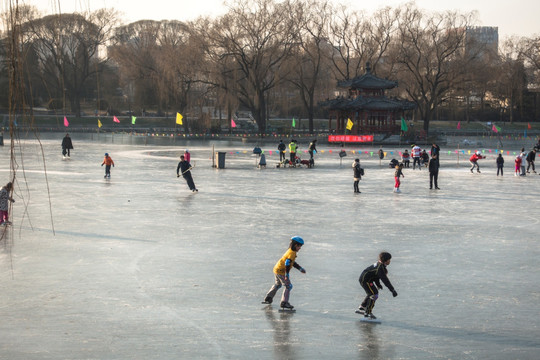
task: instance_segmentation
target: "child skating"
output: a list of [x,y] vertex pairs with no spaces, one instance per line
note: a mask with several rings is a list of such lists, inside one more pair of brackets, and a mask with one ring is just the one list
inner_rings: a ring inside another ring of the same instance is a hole
[[105,174],[104,178],[110,178],[110,172],[111,164],[113,168],[115,166],[114,163],[114,162],[107,152],[106,154],[105,152],[103,163],[102,162],[101,166],[105,165]]
[[380,283],[380,279],[392,293],[394,298],[398,295],[387,276],[388,272],[386,268],[390,263],[392,257],[390,253],[386,252],[380,252],[378,261],[374,264],[366,268],[361,274],[359,278],[360,284],[367,294],[356,313],[361,314],[367,319],[376,319],[376,316],[372,312],[376,301],[378,297],[378,289],[382,290],[383,288]]
[[518,155],[515,160],[515,176],[521,176],[521,170],[522,158]]
[[396,193],[400,193],[400,183],[401,185],[400,177],[404,177],[404,175],[402,171],[403,167],[403,163],[399,163],[401,164],[396,165],[395,169],[395,176],[394,174],[395,179],[395,183],[394,192]]
[[484,156],[482,156],[480,151],[476,151],[470,158],[470,164],[472,165],[470,169],[471,173],[473,173],[473,171],[476,167],[477,172],[480,173],[480,168],[478,162],[478,160],[487,158]]
[[11,225],[11,222],[9,220],[9,202],[15,202],[11,195],[13,188],[12,182],[8,182],[7,184],[0,189],[0,225]]
[[279,261],[275,265],[273,270],[275,278],[275,282],[274,284],[266,295],[263,303],[268,304],[272,303],[278,289],[285,286],[281,299],[280,308],[292,310],[294,307],[289,302],[290,291],[293,287],[291,282],[289,273],[292,267],[297,268],[301,273],[306,273],[305,269],[300,266],[295,260],[298,252],[304,244],[304,240],[298,236],[293,236],[290,241],[289,248]]

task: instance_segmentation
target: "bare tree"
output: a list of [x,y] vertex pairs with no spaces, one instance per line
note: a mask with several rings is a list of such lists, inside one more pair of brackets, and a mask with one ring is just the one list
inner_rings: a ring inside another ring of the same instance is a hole
[[363,12],[350,12],[344,5],[335,12],[331,22],[330,29],[329,39],[334,48],[331,57],[337,80],[349,80],[362,74],[365,65],[369,62],[372,66],[372,70],[376,72],[377,66],[387,52],[392,41],[392,37],[394,32],[398,13],[389,8],[384,8],[377,11],[371,16]]
[[520,56],[527,60],[536,71],[540,71],[540,36],[533,38],[522,38],[519,45],[520,49]]
[[[281,63],[290,55],[296,36],[296,25],[291,18],[291,5],[289,1],[278,3],[272,0],[237,0],[229,9],[228,13],[209,24],[208,28],[199,29],[208,42],[206,52],[209,58],[218,61],[226,61],[235,67],[228,72],[235,75],[235,91],[240,102],[250,109],[261,133],[265,133],[267,118],[267,107],[266,94],[271,89],[281,80],[279,70]],[[216,79],[215,74],[208,74],[207,80]],[[223,86],[223,81],[214,82]],[[216,65],[213,69],[220,68]]]
[[424,122],[424,129],[427,134],[429,130],[429,124],[436,112],[438,106],[446,100],[458,82],[462,81],[469,58],[465,55],[466,35],[467,27],[472,23],[473,13],[465,15],[454,12],[427,14],[418,9],[412,4],[407,4],[402,10],[399,20],[398,35],[395,44],[397,62],[400,67],[400,86],[405,89],[411,100],[415,102],[421,118]]
[[72,111],[79,117],[81,111],[80,102],[85,93],[88,80],[97,72],[101,71],[103,65],[107,62],[107,58],[100,56],[99,50],[109,42],[116,16],[116,11],[108,9],[103,9],[90,13],[80,13],[51,15],[41,18],[29,21],[22,26],[22,33],[26,43],[30,44],[36,57],[45,82],[56,96],[61,96],[64,100],[69,102]]
[[497,74],[497,86],[495,92],[495,97],[499,99],[501,119],[503,121],[505,112],[512,124],[515,118],[515,111],[518,105],[522,105],[523,98],[523,94],[526,89],[527,83],[527,79],[523,60],[520,56],[519,39],[515,38],[508,38],[502,45],[500,49],[501,54],[501,58]]
[[315,95],[322,81],[332,81],[329,72],[323,70],[331,65],[327,60],[332,52],[332,48],[328,41],[328,28],[331,16],[331,8],[327,2],[320,2],[317,0],[310,0],[296,3],[294,15],[295,20],[299,25],[299,31],[297,39],[297,46],[293,49],[293,53],[288,62],[289,69],[287,78],[298,90],[300,94],[300,99],[308,117],[309,125],[309,132],[313,132],[314,126],[313,122],[316,105]]

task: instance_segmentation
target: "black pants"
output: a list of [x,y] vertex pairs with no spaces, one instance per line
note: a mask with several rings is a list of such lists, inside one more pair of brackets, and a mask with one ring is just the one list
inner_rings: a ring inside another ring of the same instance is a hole
[[111,165],[105,165],[105,176],[110,176],[110,173]]
[[294,165],[296,161],[296,154],[295,152],[291,152],[290,155],[290,160]]
[[[66,156],[66,153],[69,158],[70,154],[70,149],[68,148],[63,148],[62,152],[63,156]],[[533,169],[534,171],[534,167],[533,165]]]
[[375,302],[378,297],[378,290],[375,284],[371,282],[372,283],[360,283],[366,293],[366,296],[364,300],[361,304],[361,305],[365,310],[366,308],[365,313],[367,314],[372,313],[373,308],[375,304]]
[[354,183],[354,192],[360,193],[358,192],[360,192],[359,189],[359,180],[355,180]]
[[194,182],[192,178],[191,172],[189,171],[188,171],[182,175],[184,179],[185,179],[190,190],[192,190],[196,189]]
[[279,154],[280,152],[280,162],[281,162],[286,159],[286,156],[284,151],[280,151]]
[[430,172],[430,190],[433,186],[433,184],[434,182],[435,188],[438,188],[438,171],[434,171],[436,172]]
[[413,170],[415,169],[415,165],[418,164],[419,169],[421,169],[420,158],[421,157],[413,157]]
[[534,161],[526,161],[528,162],[527,171],[529,171],[529,169],[532,165],[532,170],[535,171],[535,166]]
[[503,175],[503,167],[502,165],[498,165],[497,168],[497,176],[499,175],[499,171],[502,177]]

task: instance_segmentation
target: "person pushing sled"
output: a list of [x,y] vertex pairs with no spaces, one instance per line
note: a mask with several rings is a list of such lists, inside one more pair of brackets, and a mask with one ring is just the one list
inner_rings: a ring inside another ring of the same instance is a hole
[[289,296],[293,286],[291,282],[289,273],[291,268],[293,267],[297,269],[302,273],[306,273],[305,269],[298,264],[295,260],[298,252],[304,244],[304,240],[298,236],[293,236],[290,241],[289,248],[279,261],[275,265],[273,270],[275,277],[275,282],[267,294],[263,302],[265,304],[271,304],[278,289],[285,286],[281,299],[280,308],[293,311],[294,306],[289,303]]
[[373,308],[378,297],[378,289],[382,290],[383,288],[380,283],[381,279],[383,282],[392,293],[394,298],[398,295],[387,276],[388,272],[386,268],[390,263],[392,257],[390,253],[386,252],[380,252],[378,262],[366,268],[361,274],[359,278],[360,285],[366,292],[366,296],[356,313],[364,315],[365,320],[374,320],[378,318],[372,313]]

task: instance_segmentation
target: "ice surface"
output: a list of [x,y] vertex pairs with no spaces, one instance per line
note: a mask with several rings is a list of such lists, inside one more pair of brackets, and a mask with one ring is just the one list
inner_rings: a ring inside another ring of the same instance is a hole
[[[539,186],[540,176],[513,177],[513,155],[506,156],[505,177],[497,177],[493,154],[481,162],[481,174],[470,174],[466,155],[462,155],[458,166],[454,148],[443,148],[438,191],[429,189],[428,171],[405,169],[401,194],[393,194],[393,171],[369,153],[379,148],[350,148],[341,165],[336,148],[320,145],[314,169],[276,169],[276,144],[264,145],[268,169],[256,169],[252,143],[164,141],[160,144],[123,135],[71,135],[75,147],[69,160],[62,160],[60,144],[63,134],[46,134],[41,146],[34,140],[23,140],[16,150],[18,167],[12,226],[5,229],[0,245],[0,358],[5,359],[375,359],[537,359],[540,346]],[[362,323],[354,312],[364,296],[358,282],[359,273],[384,249],[394,254],[388,275],[400,296],[395,298],[384,288],[374,310],[382,325]],[[260,303],[273,282],[272,267],[286,249],[291,235],[302,235],[306,243],[296,258],[308,273],[292,272],[294,313],[278,312],[279,291],[271,307]],[[200,193],[191,193],[184,180],[175,176],[178,157],[187,146],[192,153],[193,177]],[[354,196],[351,163],[358,156],[367,173],[360,183],[361,194]],[[216,151],[226,151],[226,169],[211,168],[212,144]],[[0,156],[4,184],[9,180],[9,146],[2,147]],[[116,164],[110,180],[104,180],[103,152],[109,152]],[[389,154],[405,148],[385,148]]]

